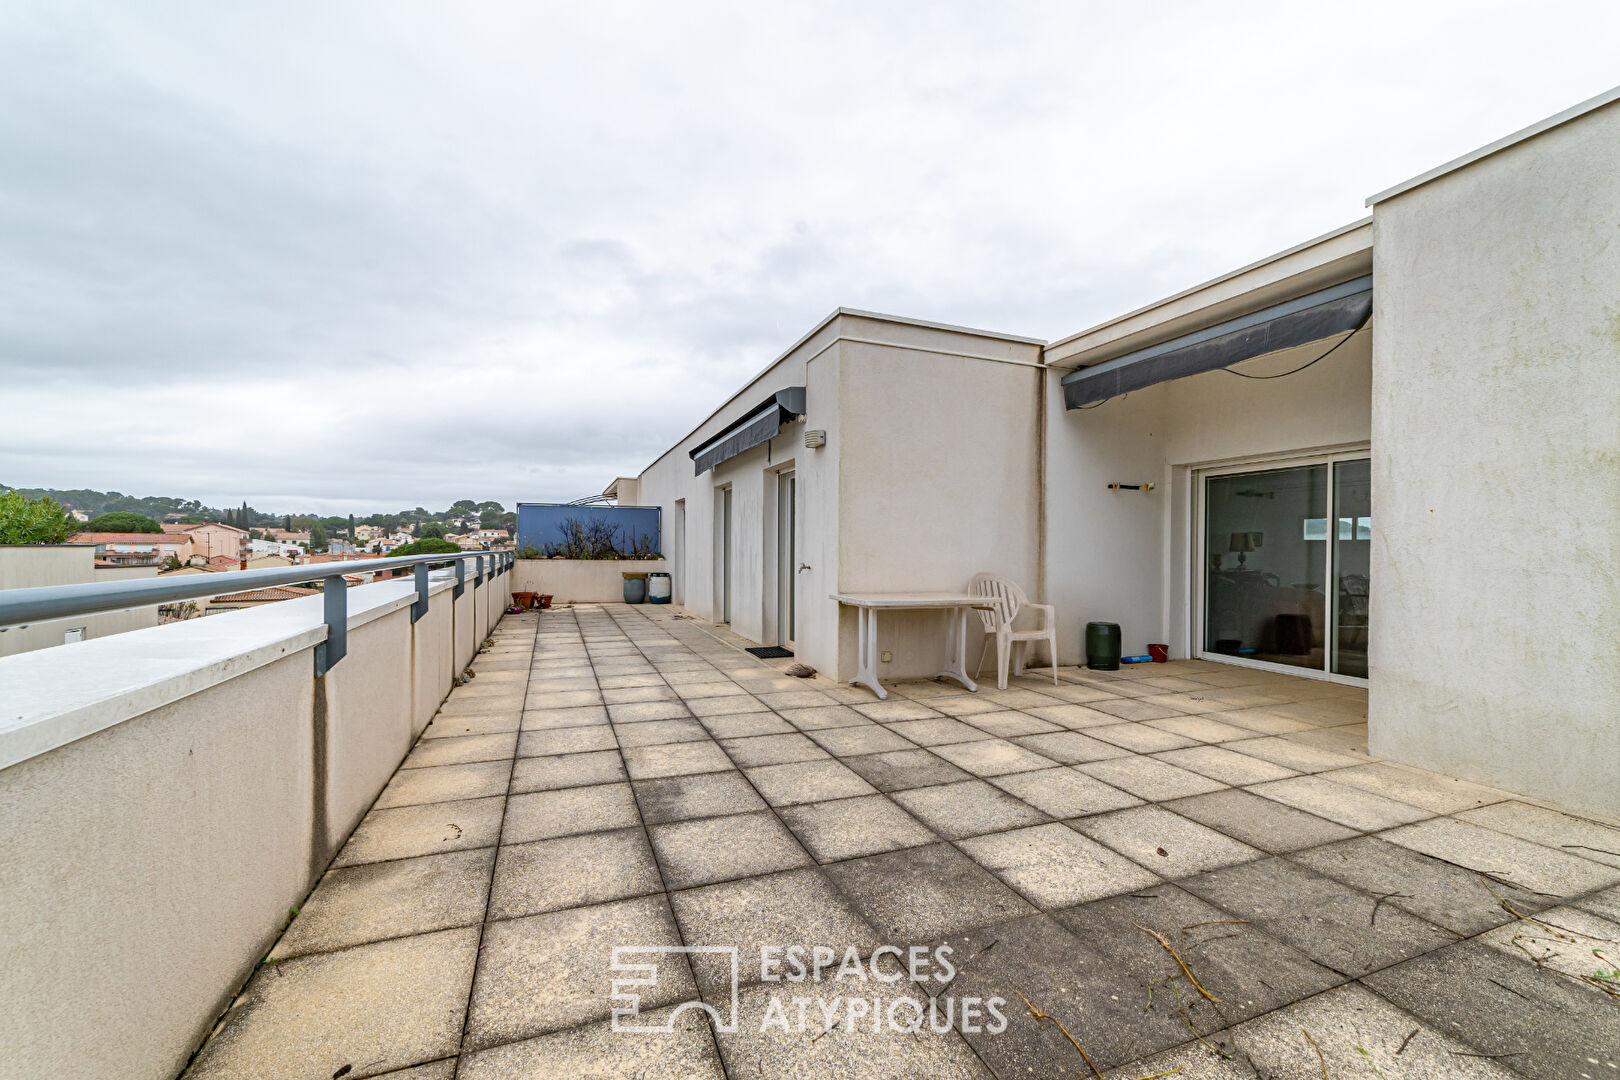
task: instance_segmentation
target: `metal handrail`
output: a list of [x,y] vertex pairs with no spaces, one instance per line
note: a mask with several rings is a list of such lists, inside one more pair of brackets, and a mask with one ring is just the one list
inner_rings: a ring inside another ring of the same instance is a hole
[[188,575],[164,580],[144,579],[84,583],[0,591],[0,629],[27,626],[36,622],[118,611],[317,580],[323,583],[328,639],[317,648],[316,675],[322,675],[346,653],[346,585],[340,580],[348,575],[414,566],[416,598],[412,611],[413,624],[427,613],[428,567],[432,564],[453,564],[456,571],[455,598],[463,594],[467,581],[467,561],[478,562],[472,580],[475,588],[499,574],[508,572],[516,559],[513,551],[491,551],[436,554],[333,562],[286,567]]

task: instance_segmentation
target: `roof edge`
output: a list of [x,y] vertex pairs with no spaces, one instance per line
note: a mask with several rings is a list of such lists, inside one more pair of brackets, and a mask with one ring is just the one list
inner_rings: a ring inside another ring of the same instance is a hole
[[1620,85],[1510,134],[1366,198],[1365,205],[1370,207],[1411,190],[1555,128],[1620,100]]
[[1373,218],[1369,215],[1213,278],[1053,341],[1045,347],[1048,352],[1076,340],[1147,313],[1314,247],[1371,225]]

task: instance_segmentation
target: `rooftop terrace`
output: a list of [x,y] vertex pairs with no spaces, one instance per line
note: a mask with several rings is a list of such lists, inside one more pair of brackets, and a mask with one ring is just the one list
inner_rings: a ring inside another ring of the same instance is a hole
[[[1510,1077],[1620,1077],[1620,830],[1476,785],[1375,760],[1367,754],[1364,690],[1201,662],[1036,674],[973,695],[936,682],[894,683],[890,701],[822,679],[798,680],[742,652],[726,632],[671,609],[604,605],[506,617],[352,835],[193,1062],[194,1077],[782,1077]],[[640,1013],[673,1021],[667,1034],[612,1032],[613,946],[738,946],[741,956],[736,1030],[726,1030],[732,980],[714,954],[663,954]],[[899,981],[762,982],[759,946],[850,946]],[[908,1021],[932,997],[956,1024],[907,1034],[821,1011],[831,1001],[865,996]],[[951,945],[952,977],[913,982],[880,946]],[[958,1005],[1003,997],[1007,1029],[972,1031]],[[793,997],[818,997],[800,1030]],[[766,1024],[773,996],[786,1006],[786,1024]],[[717,1020],[680,1004],[697,999],[714,1006]]]

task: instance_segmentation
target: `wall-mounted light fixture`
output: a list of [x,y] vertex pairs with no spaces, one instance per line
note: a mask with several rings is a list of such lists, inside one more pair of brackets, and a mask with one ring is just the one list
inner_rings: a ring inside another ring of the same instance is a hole
[[826,431],[821,429],[805,430],[804,437],[804,446],[807,448],[819,448],[825,446],[826,442]]

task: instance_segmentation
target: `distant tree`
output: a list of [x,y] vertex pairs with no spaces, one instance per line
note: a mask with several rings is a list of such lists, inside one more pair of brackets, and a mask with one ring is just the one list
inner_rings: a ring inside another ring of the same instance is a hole
[[477,504],[476,508],[481,514],[488,511],[492,511],[498,514],[504,512],[504,508],[501,503],[494,501],[487,501]]
[[288,514],[284,516],[282,528],[286,531],[292,531],[292,516]]
[[491,509],[487,509],[480,512],[479,517],[479,523],[481,528],[488,529],[494,529],[499,527],[499,523],[502,515],[498,510]]
[[134,512],[112,512],[103,514],[90,520],[82,529],[87,532],[130,533],[163,533],[162,525],[151,518]]
[[394,550],[392,554],[397,557],[413,555],[442,554],[459,553],[461,549],[454,543],[443,539],[429,536],[404,544]]
[[517,516],[515,512],[508,511],[501,514],[499,518],[498,524],[494,527],[504,529],[510,534],[515,536],[516,532],[516,520]]
[[53,499],[47,496],[31,500],[15,491],[0,492],[0,545],[60,544],[79,529],[78,523]]
[[353,537],[354,539],[356,526],[355,517],[352,513],[348,515],[348,534],[352,540]]
[[313,552],[323,552],[327,549],[329,542],[327,534],[320,521],[312,520],[309,526],[309,549]]
[[472,500],[465,499],[456,501],[451,506],[446,515],[473,515],[477,513],[479,508],[477,503]]
[[446,535],[446,530],[444,526],[436,522],[430,522],[421,526],[417,534],[420,538],[429,538],[442,540]]

